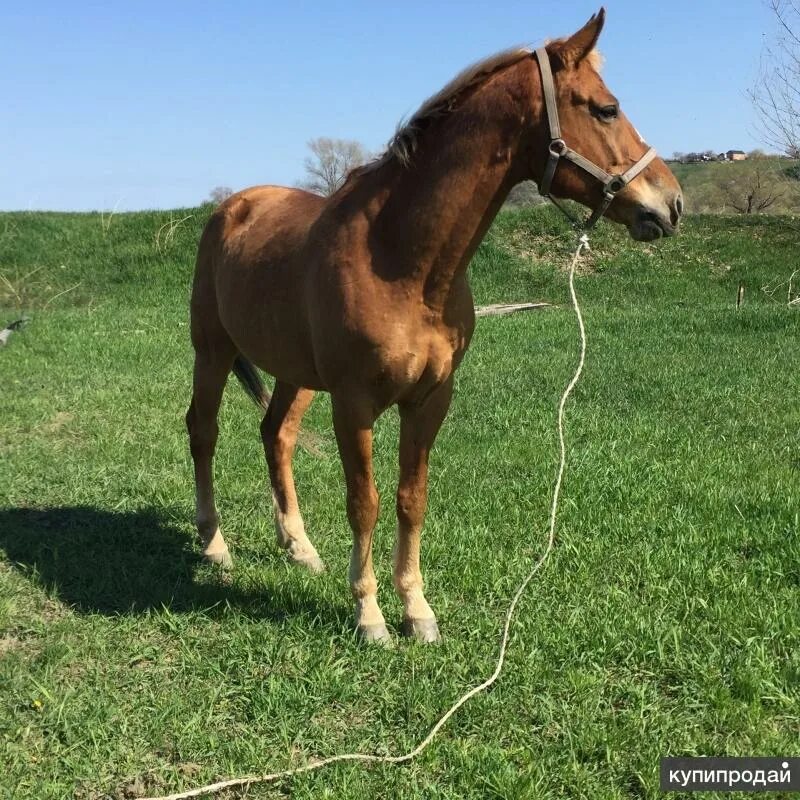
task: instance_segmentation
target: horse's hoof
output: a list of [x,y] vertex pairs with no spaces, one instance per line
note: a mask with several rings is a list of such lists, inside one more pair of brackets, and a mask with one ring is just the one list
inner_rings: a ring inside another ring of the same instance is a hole
[[381,623],[377,624],[363,625],[359,624],[357,627],[357,632],[360,639],[366,642],[380,644],[387,647],[393,646],[393,640],[385,624]]
[[233,565],[232,559],[228,550],[227,549],[223,551],[212,553],[204,553],[203,556],[205,562],[219,566],[223,569],[231,569]]
[[297,557],[292,559],[295,564],[304,568],[313,574],[319,574],[325,571],[325,564],[317,554],[309,557]]
[[434,617],[422,619],[416,619],[404,618],[402,625],[402,633],[404,637],[412,638],[424,643],[434,643],[440,641],[440,636],[437,622]]

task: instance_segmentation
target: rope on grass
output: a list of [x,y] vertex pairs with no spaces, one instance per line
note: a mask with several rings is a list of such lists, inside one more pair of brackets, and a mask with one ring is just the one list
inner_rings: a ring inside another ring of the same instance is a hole
[[273,773],[232,778],[203,786],[195,789],[157,797],[145,798],[142,800],[184,800],[233,788],[246,788],[252,785],[273,782],[315,770],[336,763],[350,762],[396,764],[404,763],[412,760],[425,750],[449,719],[473,697],[489,688],[500,676],[505,660],[512,620],[519,601],[530,582],[548,558],[554,546],[556,519],[566,461],[564,422],[566,402],[579,380],[585,363],[586,347],[586,336],[584,323],[574,286],[575,271],[583,250],[590,250],[588,236],[584,233],[580,238],[569,271],[569,288],[572,305],[576,315],[580,336],[580,358],[574,374],[565,389],[559,402],[557,423],[559,436],[560,458],[553,491],[546,548],[516,591],[506,614],[497,662],[494,670],[488,678],[465,693],[442,715],[422,741],[414,748],[406,753],[394,756],[365,753],[346,753],[311,761],[307,764]]

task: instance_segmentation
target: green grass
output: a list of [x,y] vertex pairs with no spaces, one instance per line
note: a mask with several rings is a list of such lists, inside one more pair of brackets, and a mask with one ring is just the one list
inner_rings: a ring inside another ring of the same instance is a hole
[[[193,215],[156,247],[156,233],[171,215],[148,213],[113,216],[50,214],[0,214],[0,319],[32,318],[0,353],[0,780],[1,798],[120,798],[171,791],[230,775],[282,769],[316,756],[352,750],[395,752],[412,747],[453,700],[492,671],[503,614],[515,588],[543,546],[556,457],[555,406],[576,361],[577,335],[566,294],[567,239],[563,223],[548,208],[501,214],[470,271],[477,301],[548,300],[560,305],[551,311],[481,320],[457,381],[456,398],[434,453],[423,561],[429,599],[437,612],[445,642],[431,649],[403,642],[390,651],[363,646],[351,634],[343,485],[325,395],[316,399],[306,423],[328,439],[326,458],[297,454],[296,477],[309,532],[330,570],[316,578],[289,568],[273,541],[257,415],[233,381],[224,400],[216,472],[221,516],[237,565],[227,577],[200,563],[192,525],[192,486],[183,415],[188,404],[192,355],[188,340],[187,303],[193,253],[207,208],[172,213],[173,220]],[[800,418],[796,356],[800,315],[759,290],[796,269],[797,236],[777,218],[689,218],[682,236],[656,245],[637,245],[607,224],[593,238],[592,269],[577,279],[590,337],[586,373],[568,408],[569,460],[554,554],[525,596],[515,623],[506,670],[496,686],[461,710],[419,760],[402,767],[335,766],[276,787],[252,787],[246,797],[657,798],[660,754],[796,754],[800,733],[800,530]],[[397,625],[401,609],[389,581],[398,419],[390,411],[376,428],[376,468],[383,508],[375,545],[383,611]],[[747,287],[743,309],[733,307],[739,283]]]

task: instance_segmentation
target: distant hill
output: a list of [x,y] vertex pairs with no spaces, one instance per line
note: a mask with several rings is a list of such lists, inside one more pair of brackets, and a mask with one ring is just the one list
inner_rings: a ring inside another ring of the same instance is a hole
[[667,162],[682,185],[689,213],[739,213],[733,204],[745,207],[748,194],[755,191],[754,206],[774,196],[774,201],[763,213],[800,213],[800,161],[777,157],[759,157],[736,162],[711,162],[689,163]]

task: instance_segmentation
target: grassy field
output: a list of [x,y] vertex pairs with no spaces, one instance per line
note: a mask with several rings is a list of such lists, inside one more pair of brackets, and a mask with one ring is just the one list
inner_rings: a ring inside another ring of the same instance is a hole
[[[576,361],[577,334],[565,291],[569,238],[550,208],[502,213],[470,270],[477,302],[547,300],[560,306],[546,312],[482,319],[457,381],[456,398],[435,450],[423,562],[429,595],[445,640],[435,648],[400,642],[392,651],[364,646],[352,636],[346,570],[350,543],[327,397],[317,397],[306,424],[327,439],[325,458],[298,453],[295,473],[308,528],[330,571],[317,578],[289,568],[273,540],[257,414],[232,380],[223,405],[217,472],[219,509],[237,566],[229,575],[200,564],[193,530],[190,464],[183,421],[190,385],[187,303],[194,249],[208,209],[117,215],[0,214],[0,322],[25,312],[32,320],[0,354],[0,798],[95,800],[164,793],[233,774],[278,770],[318,756],[356,749],[392,753],[412,747],[453,700],[492,671],[500,625],[511,594],[545,543],[546,517],[556,462],[555,406]],[[577,281],[588,325],[589,351],[585,376],[568,408],[569,459],[555,552],[521,603],[504,675],[494,689],[465,706],[419,760],[402,767],[337,766],[273,787],[252,787],[246,798],[658,798],[658,757],[665,754],[797,754],[800,737],[800,458],[797,353],[800,311],[785,307],[785,286],[770,297],[760,287],[785,281],[797,266],[797,235],[778,218],[693,217],[677,239],[639,246],[605,223],[596,233],[590,266]],[[391,411],[377,425],[375,467],[384,505],[376,538],[376,563],[388,622],[400,623],[390,577],[398,417]],[[743,309],[733,306],[740,282],[747,287]]]

